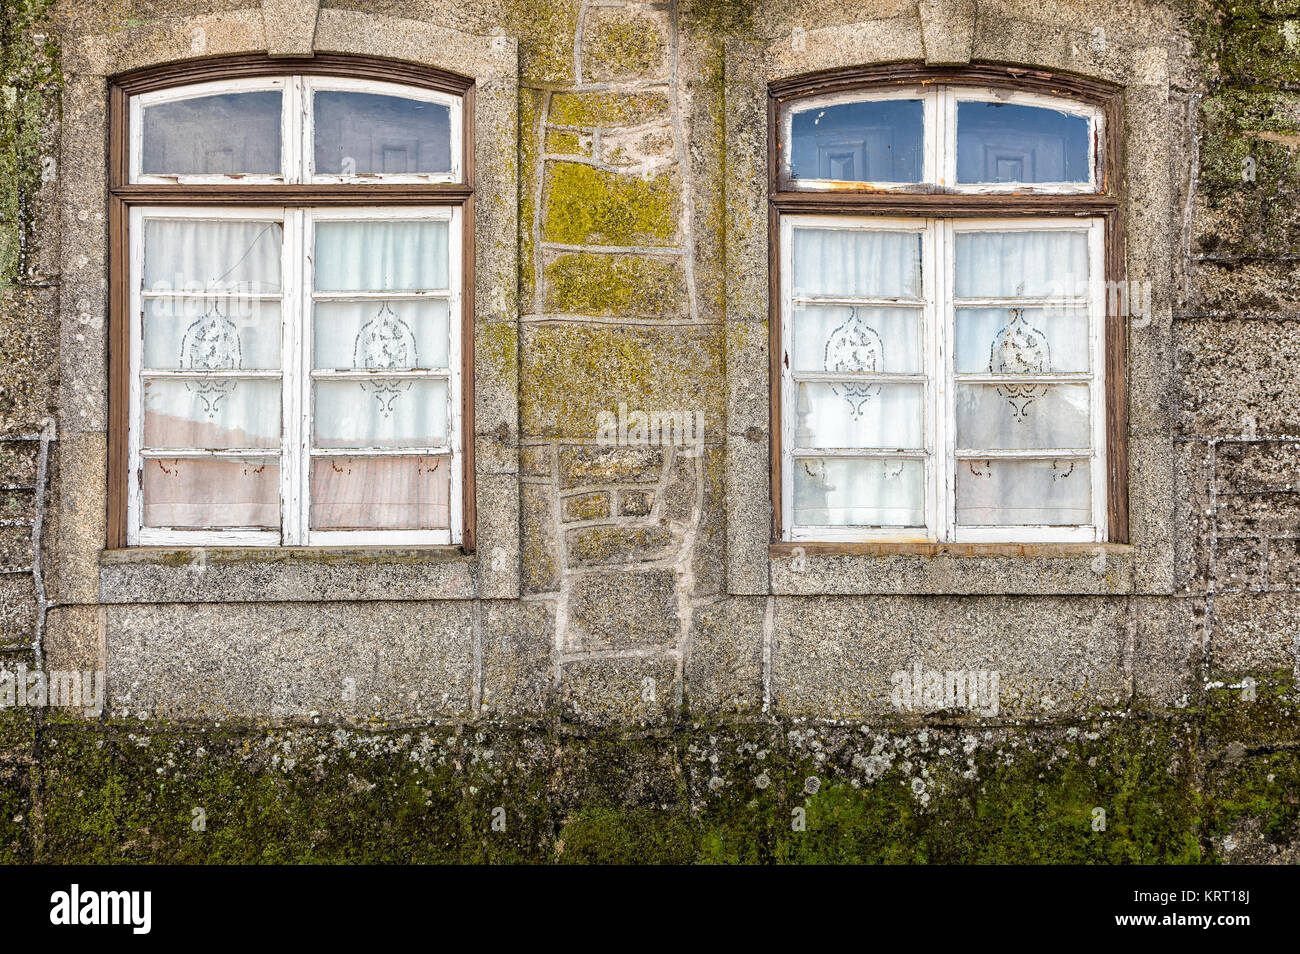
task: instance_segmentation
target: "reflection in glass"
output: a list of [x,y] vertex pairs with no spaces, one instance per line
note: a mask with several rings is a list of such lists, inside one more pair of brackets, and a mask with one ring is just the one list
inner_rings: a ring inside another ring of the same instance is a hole
[[1089,121],[1087,117],[1048,108],[1007,103],[960,101],[957,105],[957,179],[960,184],[993,183],[1084,183],[1090,181],[1089,160]]
[[195,97],[148,106],[142,109],[142,143],[141,172],[147,175],[277,175],[281,173],[281,91],[258,91]]
[[923,174],[923,102],[917,99],[858,102],[806,109],[793,114],[791,124],[791,174],[793,178],[842,181],[914,183],[921,181]]
[[399,174],[425,174],[450,172],[451,166],[450,109],[446,105],[395,96],[345,91],[320,90],[314,93],[314,168],[316,173],[328,175]]

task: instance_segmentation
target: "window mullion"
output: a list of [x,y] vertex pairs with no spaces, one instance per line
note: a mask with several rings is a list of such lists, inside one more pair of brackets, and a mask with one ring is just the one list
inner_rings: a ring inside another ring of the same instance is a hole
[[956,492],[955,431],[955,387],[953,369],[955,363],[953,359],[955,326],[952,292],[952,277],[955,273],[953,229],[951,220],[939,220],[936,225],[939,295],[936,301],[936,318],[940,345],[937,371],[938,389],[938,406],[942,421],[941,428],[943,438],[939,454],[941,461],[942,539],[949,542],[955,539],[955,496]]
[[781,444],[783,451],[780,463],[781,473],[782,536],[791,540],[794,521],[793,506],[793,456],[796,431],[794,425],[797,403],[790,362],[788,356],[793,347],[793,334],[791,304],[793,280],[792,257],[793,227],[790,219],[782,216],[779,223],[781,300],[779,304],[781,325],[780,340],[782,353],[778,358],[783,398],[781,405]]
[[282,257],[282,307],[281,392],[282,397],[281,500],[282,544],[291,546],[301,543],[298,501],[301,491],[296,463],[301,423],[301,403],[298,385],[299,377],[299,336],[301,304],[301,212],[287,208],[284,213],[284,245]]
[[943,155],[941,133],[943,122],[944,96],[940,87],[933,87],[927,91],[925,96],[923,178],[925,182],[941,182]]
[[[448,350],[449,385],[447,399],[447,427],[448,443],[452,450],[449,510],[449,526],[452,539],[462,539],[463,499],[462,461],[466,443],[474,441],[474,433],[462,433],[461,425],[462,415],[461,399],[463,321],[473,322],[473,316],[465,316],[462,307],[463,298],[461,256],[463,252],[461,240],[463,233],[463,207],[454,210],[448,229],[448,283],[450,292],[448,331],[449,335]],[[462,315],[462,322],[457,322],[452,319],[453,315]]]
[[297,516],[301,546],[310,542],[310,480],[314,406],[313,397],[313,380],[310,372],[313,366],[314,302],[314,260],[315,222],[313,210],[304,209],[297,211],[301,241],[299,286],[302,290],[299,311],[297,354],[297,385],[295,389],[299,403],[295,471],[299,484]]
[[143,248],[143,213],[139,208],[130,209],[128,227],[130,268],[128,357],[129,375],[128,472],[127,477],[127,545],[138,546],[142,521],[142,462],[141,458],[143,406],[141,372],[142,368],[143,306],[141,288],[144,271]]
[[925,506],[927,537],[931,539],[941,539],[942,523],[940,515],[940,495],[937,490],[941,472],[940,452],[942,432],[938,393],[939,381],[937,374],[940,364],[940,336],[937,319],[937,298],[940,286],[936,268],[936,220],[931,219],[924,222],[922,267],[923,283],[922,293],[926,304],[923,310],[923,349],[926,386],[924,433],[924,447],[927,452],[925,493],[926,501]]
[[1089,293],[1091,297],[1090,311],[1092,366],[1092,379],[1090,389],[1090,403],[1093,436],[1092,489],[1094,524],[1097,542],[1104,542],[1109,536],[1109,489],[1107,455],[1107,410],[1109,402],[1106,384],[1106,329],[1109,301],[1105,279],[1105,236],[1103,220],[1094,219],[1090,225],[1089,244],[1090,270]]

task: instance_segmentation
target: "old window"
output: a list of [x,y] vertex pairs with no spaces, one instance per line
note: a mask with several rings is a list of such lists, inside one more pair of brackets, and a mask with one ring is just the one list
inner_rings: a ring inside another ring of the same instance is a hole
[[465,447],[469,357],[465,352],[469,204],[465,82],[408,69],[381,80],[373,63],[358,76],[340,75],[356,64],[324,57],[312,62],[312,73],[286,73],[274,63],[232,64],[228,79],[216,63],[203,68],[205,82],[177,82],[184,69],[124,81],[115,86],[119,180],[114,183],[115,267],[115,457],[125,465],[114,487],[119,545],[245,545],[444,544],[465,542],[472,515],[465,506],[470,469]]
[[1122,537],[1122,492],[1114,475],[1119,367],[1108,309],[1108,262],[1113,260],[1115,200],[1109,193],[1106,100],[1017,88],[1007,79],[955,73],[873,83],[851,78],[801,82],[773,92],[773,206],[774,510],[778,539],[793,541],[982,542],[1101,542]]

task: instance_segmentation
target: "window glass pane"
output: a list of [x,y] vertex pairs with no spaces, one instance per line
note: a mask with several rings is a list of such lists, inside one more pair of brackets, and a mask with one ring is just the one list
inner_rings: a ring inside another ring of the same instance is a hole
[[266,294],[280,292],[281,247],[283,232],[280,222],[223,220],[217,221],[199,221],[188,219],[145,219],[143,240],[144,262],[143,287],[150,290],[207,293],[224,292]]
[[312,529],[433,529],[449,527],[452,460],[448,457],[422,456],[368,457],[317,457],[312,460],[310,522]]
[[956,521],[963,526],[1062,525],[1090,525],[1092,521],[1091,477],[1088,462],[1080,460],[963,460],[958,462],[956,477]]
[[448,223],[444,221],[336,222],[318,222],[315,229],[314,280],[317,291],[388,291],[443,290],[448,289]]
[[956,399],[956,441],[959,448],[986,450],[1049,448],[1083,449],[1091,446],[1091,423],[1088,385],[1026,383],[983,385],[958,383]]
[[226,297],[215,299],[167,297],[146,300],[144,305],[143,360],[145,369],[170,370],[206,370],[229,369],[272,370],[280,367],[281,331],[279,303]]
[[278,379],[248,380],[197,377],[184,379],[146,379],[143,383],[144,426],[142,443],[148,448],[234,449],[279,447],[280,441],[280,383]]
[[1087,233],[1080,231],[1033,230],[998,232],[957,231],[955,241],[955,296],[969,298],[1087,296],[1089,279]]
[[809,458],[793,460],[793,500],[794,524],[798,526],[924,526],[924,463],[915,459]]
[[1085,183],[1089,181],[1089,118],[1055,109],[1006,103],[960,101],[957,105],[957,178],[959,183],[1038,183],[1061,182]]
[[1089,318],[1086,309],[1057,307],[1045,308],[956,308],[956,371],[971,373],[991,372],[1006,373],[1085,372],[1090,370],[1089,337]]
[[921,340],[921,309],[860,306],[807,306],[794,308],[793,317],[793,371],[835,371],[919,373],[922,369]]
[[439,445],[446,442],[448,417],[448,384],[446,380],[386,378],[362,381],[317,381],[314,386],[315,446],[323,448],[391,448]]
[[223,458],[144,460],[142,468],[142,524],[147,527],[204,528],[277,528],[280,522],[279,466],[275,459],[235,460]]
[[277,90],[212,95],[156,104],[142,108],[142,143],[141,172],[147,175],[186,175],[209,174],[277,175],[281,173],[281,92]]
[[793,292],[795,296],[861,297],[872,298],[916,298],[921,294],[921,235],[916,232],[871,231],[859,229],[812,229],[796,228],[793,233]]
[[421,174],[449,172],[451,167],[450,109],[447,105],[394,96],[369,93],[321,90],[314,93],[314,169],[316,173],[332,175],[374,174]]
[[446,368],[448,364],[448,304],[447,300],[393,301],[368,300],[357,302],[318,302],[314,308],[315,320],[313,339],[314,363],[317,369],[350,369],[373,368],[414,369]]
[[845,181],[913,183],[921,181],[923,174],[923,101],[916,99],[848,103],[802,110],[792,115],[791,175],[795,178]]
[[922,444],[924,390],[921,384],[889,384],[858,382],[821,383],[799,382],[797,386],[795,445],[800,448],[865,448],[920,449]]

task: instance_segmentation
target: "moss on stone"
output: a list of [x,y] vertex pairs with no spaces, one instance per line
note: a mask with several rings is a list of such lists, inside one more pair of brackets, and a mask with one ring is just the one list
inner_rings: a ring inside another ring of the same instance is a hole
[[1229,5],[1227,13],[1218,20],[1215,28],[1219,41],[1219,68],[1225,76],[1237,81],[1254,82],[1293,82],[1300,79],[1300,17],[1270,15],[1259,10]]
[[591,156],[591,145],[589,137],[585,139],[579,133],[569,130],[550,129],[545,133],[546,152],[553,154],[584,156]]
[[634,410],[702,410],[708,430],[721,426],[723,397],[713,383],[722,376],[722,335],[717,329],[678,328],[674,329],[550,324],[526,329],[521,366],[520,413],[524,436],[559,436],[595,439],[600,411],[616,412],[620,400]]
[[721,36],[746,31],[752,26],[755,14],[756,0],[688,0],[683,4],[682,18],[687,28],[693,31]]
[[565,522],[602,520],[610,517],[609,495],[606,491],[572,496],[564,498],[562,511]]
[[54,145],[51,139],[58,117],[59,92],[62,84],[57,40],[42,32],[54,0],[4,0],[0,10],[0,70],[5,78],[0,90],[0,212],[0,286],[26,278],[32,266],[32,250],[36,236],[36,206],[43,179],[55,170],[45,162],[53,162]]
[[667,59],[666,24],[662,19],[631,11],[595,8],[586,16],[583,43],[583,80],[598,81],[637,78],[661,75],[666,71]]
[[536,306],[535,269],[535,233],[537,225],[537,184],[542,171],[540,167],[541,137],[540,120],[545,93],[524,88],[519,91],[519,207],[518,212],[519,234],[519,253],[518,260],[521,309],[526,313],[534,312]]
[[682,317],[690,315],[682,267],[678,259],[615,254],[575,253],[558,256],[548,263],[545,270],[547,288],[546,307],[547,312],[586,315],[631,317]]
[[[337,728],[198,728],[147,723],[97,724],[50,716],[35,748],[41,780],[41,861],[201,863],[521,861],[526,862],[887,863],[1193,863],[1219,860],[1219,837],[1248,818],[1278,844],[1296,838],[1300,755],[1292,748],[1212,750],[1201,760],[1197,716],[1163,717],[1132,711],[1056,727],[975,729],[952,725],[681,724],[665,735],[588,737],[497,727],[362,732]],[[25,861],[35,856],[25,775],[0,770],[0,833],[0,858]],[[1245,717],[1231,698],[1209,699],[1204,724],[1221,728]],[[1255,716],[1269,726],[1290,704],[1284,694],[1266,696]]]
[[586,164],[557,161],[548,164],[543,223],[544,240],[565,244],[630,245],[667,245],[674,241],[677,234],[680,188],[675,172],[664,172],[645,179],[608,172]]
[[553,95],[548,116],[550,123],[584,127],[613,127],[637,125],[653,121],[665,121],[671,116],[671,105],[665,92],[583,92],[577,93],[561,92]]
[[555,83],[571,81],[574,77],[573,39],[576,34],[580,0],[549,0],[543,4],[532,0],[503,0],[510,32],[520,38],[520,63],[521,79],[525,82]]

